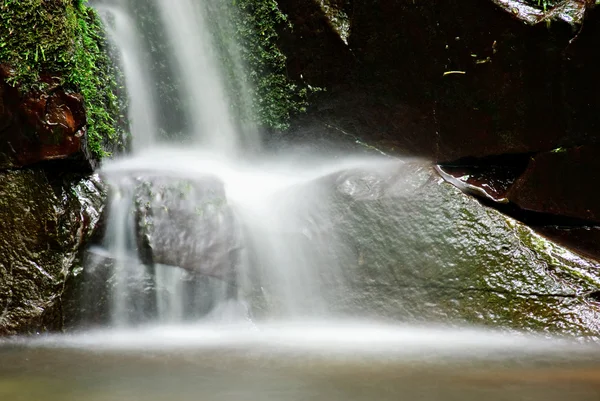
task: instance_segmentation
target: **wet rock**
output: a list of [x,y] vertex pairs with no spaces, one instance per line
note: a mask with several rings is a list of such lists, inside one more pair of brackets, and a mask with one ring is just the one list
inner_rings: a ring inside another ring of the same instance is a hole
[[556,151],[538,154],[531,158],[528,168],[519,178],[511,188],[508,194],[508,199],[523,209],[571,217],[596,223],[600,223],[600,189],[597,184],[600,179],[600,146],[583,146],[569,149],[557,149]]
[[[528,227],[478,202],[442,180],[427,164],[413,162],[392,164],[375,174],[371,171],[354,170],[327,178],[337,189],[331,194],[333,227],[318,238],[342,237],[346,246],[336,250],[333,244],[314,245],[315,249],[335,249],[336,258],[344,269],[344,282],[330,299],[336,312],[356,316],[375,316],[410,322],[442,321],[459,324],[469,323],[513,330],[528,330],[600,338],[600,306],[588,297],[600,289],[600,264],[575,254],[535,233]],[[375,188],[365,197],[364,188]]]
[[97,246],[92,246],[83,253],[81,264],[82,268],[78,269],[68,279],[65,288],[63,307],[64,330],[80,329],[84,327],[100,327],[109,325],[111,321],[111,286],[113,285],[112,274],[115,263],[114,259],[102,252],[97,252]]
[[5,67],[0,66],[0,139],[0,169],[26,166],[43,161],[66,159],[73,161],[78,168],[89,171],[97,167],[98,162],[87,149],[86,128],[86,116],[83,97],[79,94],[67,92],[49,77],[47,87],[43,92],[23,93],[4,82],[11,72]]
[[540,8],[541,4],[537,4],[533,1],[523,0],[493,0],[491,1],[520,20],[529,24],[534,25],[544,21],[561,20],[569,24],[576,25],[582,25],[586,10],[594,6],[595,0],[574,0],[561,2],[555,6],[551,6],[546,10]]
[[61,329],[63,320],[62,299],[66,280],[77,271],[81,249],[93,233],[103,208],[104,194],[97,176],[83,177],[37,169],[0,171],[0,269],[0,334],[30,333]]
[[[336,33],[324,23],[303,27],[286,36],[282,34],[283,49],[289,57],[289,68],[293,76],[315,85],[324,85],[328,89],[315,102],[308,115],[318,121],[333,124],[352,134],[402,154],[424,155],[441,162],[471,156],[478,157],[511,153],[530,153],[597,142],[600,123],[598,93],[600,89],[599,62],[590,50],[600,46],[600,9],[589,2],[569,0],[546,12],[517,1],[487,0],[416,2],[411,0],[353,1],[351,8],[342,8],[350,18],[350,33],[347,47],[338,39],[340,46],[323,47]],[[327,19],[324,11],[281,0],[282,9],[295,21]],[[353,60],[343,63],[340,69],[340,60]]]
[[508,155],[483,159],[463,160],[456,163],[451,163],[437,166],[436,169],[445,180],[451,183],[466,193],[498,203],[508,203],[507,194],[513,184],[526,168],[529,160],[528,155]]
[[[285,12],[292,16],[291,22],[312,21],[300,29],[281,34],[282,48],[289,58],[289,71],[293,77],[328,89],[311,100],[313,106],[290,133],[294,136],[305,125],[331,127],[392,154],[424,156],[447,166],[471,157],[482,162],[455,178],[454,183],[466,191],[494,202],[507,202],[510,187],[522,172],[490,162],[491,156],[512,155],[530,156],[548,151],[600,144],[600,75],[600,61],[592,49],[600,47],[600,8],[591,0],[571,0],[556,2],[546,10],[535,1],[507,0],[479,0],[420,2],[409,0],[359,0],[351,2],[316,2],[309,9],[296,2],[280,1]],[[551,216],[597,220],[593,213],[596,201],[594,189],[582,181],[593,182],[598,169],[595,162],[576,158],[574,151],[566,153],[575,157],[567,171],[578,170],[567,202],[564,191],[554,200],[548,199],[546,190],[534,193],[541,178],[532,177],[530,172],[518,183],[524,187],[511,195],[518,210],[522,201],[524,209]],[[345,46],[327,20],[330,9],[348,16],[350,27]],[[548,188],[570,188],[569,180],[550,184]],[[327,47],[323,43],[339,44]]]
[[535,227],[534,230],[542,235],[563,246],[572,249],[581,254],[600,262],[600,226],[585,226],[581,227],[555,226],[545,226],[541,227]]
[[[279,44],[287,57],[287,70],[292,77],[299,80],[306,80],[311,84],[317,86],[328,86],[334,83],[342,83],[348,79],[356,60],[340,34],[331,23],[329,14],[341,15],[346,13],[347,8],[342,3],[348,2],[340,1],[305,2],[301,4],[293,0],[278,0],[277,2],[280,8],[287,16],[293,28],[288,25],[281,27]],[[331,8],[332,14],[324,11],[325,7]]]
[[141,178],[142,183],[138,188],[135,201],[137,205],[138,244],[142,261],[148,264],[162,264],[182,267],[189,271],[233,281],[240,245],[239,227],[236,223],[232,210],[228,205],[223,183],[216,177],[206,176],[194,180],[163,177]]
[[476,197],[486,204],[534,228],[537,232],[589,257],[600,260],[600,239],[596,230],[598,223],[594,218],[594,211],[597,207],[599,195],[594,183],[598,165],[594,157],[600,149],[596,146],[588,145],[569,149],[558,148],[554,151],[537,154],[509,155],[469,160],[463,160],[438,166],[437,170],[444,179],[466,193]]

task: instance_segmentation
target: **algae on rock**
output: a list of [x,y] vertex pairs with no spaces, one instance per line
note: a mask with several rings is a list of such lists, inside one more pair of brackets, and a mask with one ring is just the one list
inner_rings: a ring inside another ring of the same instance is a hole
[[[213,14],[212,22],[217,33],[215,40],[227,78],[228,88],[236,114],[245,123],[256,123],[264,128],[281,129],[288,128],[291,116],[305,111],[308,104],[308,96],[313,92],[322,90],[301,82],[295,82],[289,78],[286,69],[286,57],[280,49],[278,42],[279,37],[278,28],[291,25],[286,16],[280,9],[275,0],[238,0],[231,3],[216,1],[209,2],[209,12]],[[226,15],[228,20],[216,18],[220,15]],[[246,70],[244,75],[240,76],[238,69]]]
[[120,89],[116,81],[116,69],[108,57],[104,30],[96,12],[79,0],[5,0],[0,5],[0,64],[8,66],[9,76],[6,80],[11,85],[19,88],[20,92],[44,92],[52,82],[53,86],[57,81],[65,90],[80,93],[84,96],[87,118],[88,146],[97,157],[105,156],[113,149],[123,148],[124,128],[123,105],[117,96]]

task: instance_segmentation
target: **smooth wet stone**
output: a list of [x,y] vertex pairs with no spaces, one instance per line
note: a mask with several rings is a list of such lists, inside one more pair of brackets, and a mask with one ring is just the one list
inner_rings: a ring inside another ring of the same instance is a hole
[[552,240],[576,252],[595,260],[600,260],[600,226],[560,227],[562,226],[549,226],[545,227],[536,227],[535,231]]
[[0,335],[58,330],[62,329],[62,297],[67,279],[78,271],[80,252],[94,232],[104,206],[105,195],[97,176],[86,177],[56,174],[41,169],[0,171]]
[[436,166],[437,172],[447,181],[454,185],[462,191],[474,196],[498,203],[508,203],[507,194],[511,187],[517,179],[525,170],[529,161],[529,155],[526,154],[522,155],[508,155],[479,159],[465,159],[457,162],[444,164]]
[[501,328],[600,337],[600,305],[593,294],[600,289],[600,265],[570,252],[536,234],[529,228],[493,209],[484,206],[441,179],[429,165],[420,162],[404,163],[398,162],[379,172],[355,170],[329,177],[327,183],[334,183],[336,190],[331,193],[333,227],[321,236],[343,238],[345,246],[334,251],[344,271],[345,291],[343,286],[330,300],[336,313],[393,319],[402,321],[471,323]]
[[600,189],[598,185],[600,178],[600,145],[588,145],[538,154],[532,157],[526,170],[512,186],[507,196],[509,200],[523,209],[566,216],[600,224]]
[[223,182],[211,175],[194,179],[184,179],[165,177],[142,178],[135,194],[136,210],[137,237],[141,260],[147,264],[161,264],[178,266],[189,271],[220,278],[230,281],[234,280],[239,248],[239,227],[226,198]]

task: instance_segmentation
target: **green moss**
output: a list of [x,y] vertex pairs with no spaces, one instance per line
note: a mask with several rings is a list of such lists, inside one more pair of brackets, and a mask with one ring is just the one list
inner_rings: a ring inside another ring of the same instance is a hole
[[[220,14],[229,16],[228,27],[223,33],[223,23],[220,27],[221,34],[217,41],[217,47],[226,48],[236,46],[243,65],[247,72],[246,77],[236,77],[235,68],[227,51],[222,51],[224,66],[229,79],[231,97],[234,101],[233,107],[240,118],[253,120],[260,125],[277,129],[284,129],[288,127],[290,118],[293,114],[305,111],[308,104],[308,97],[310,93],[319,89],[291,81],[286,74],[286,58],[277,45],[278,37],[277,29],[287,23],[287,18],[279,9],[276,0],[233,0],[229,2],[221,2]],[[247,81],[245,87],[234,87],[235,78]],[[243,105],[238,101],[244,98],[248,99],[246,106],[250,110],[243,110]]]
[[99,156],[107,156],[101,145],[106,141],[113,143],[123,137],[115,117],[119,116],[121,109],[116,93],[117,85],[115,80],[114,69],[107,55],[104,31],[100,19],[94,10],[83,5],[81,0],[79,0],[80,7],[75,8],[77,24],[75,34],[76,42],[72,67],[68,79],[69,84],[83,95],[86,103],[88,130],[88,143],[92,151]]
[[543,9],[545,11],[553,7],[559,3],[561,2],[558,0],[528,0],[528,1],[531,5],[536,6]]
[[600,278],[597,273],[597,266],[588,262],[567,250],[557,245],[536,233],[530,228],[521,224],[517,224],[509,218],[505,218],[510,227],[514,229],[520,241],[528,248],[536,252],[556,277],[561,277],[570,282],[577,282],[584,289],[588,291],[594,291],[600,288]]
[[3,0],[0,4],[0,62],[9,65],[13,71],[7,82],[24,92],[44,90],[50,81],[58,80],[65,89],[80,93],[84,96],[88,126],[88,144],[93,153],[98,157],[106,156],[103,145],[117,141],[122,137],[122,130],[116,120],[120,113],[121,107],[115,94],[117,90],[114,69],[107,55],[105,34],[99,18],[95,11],[85,5],[86,0]]

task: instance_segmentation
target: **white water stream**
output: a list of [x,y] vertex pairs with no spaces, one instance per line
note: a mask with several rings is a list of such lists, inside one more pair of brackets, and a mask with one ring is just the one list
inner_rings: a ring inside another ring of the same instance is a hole
[[[161,322],[184,322],[199,316],[189,309],[206,309],[206,305],[199,305],[197,293],[207,291],[206,286],[194,289],[193,271],[219,277],[229,275],[226,280],[215,279],[210,284],[212,316],[220,313],[224,319],[249,317],[248,306],[263,317],[323,317],[329,313],[322,291],[333,292],[344,285],[335,249],[339,248],[338,239],[326,233],[333,223],[323,207],[325,192],[314,183],[332,174],[355,168],[371,168],[389,163],[385,160],[352,158],[325,160],[314,156],[301,158],[252,156],[258,142],[253,129],[237,130],[213,46],[214,36],[232,33],[227,17],[220,15],[206,13],[210,2],[187,0],[155,0],[153,4],[158,14],[156,30],[165,37],[169,59],[177,76],[172,82],[182,81],[177,92],[185,109],[185,127],[192,139],[186,149],[158,141],[152,116],[159,113],[155,106],[161,102],[151,97],[153,82],[167,77],[152,77],[147,71],[148,47],[135,25],[134,2],[100,1],[98,7],[109,29],[110,38],[119,50],[128,87],[131,130],[134,138],[132,155],[105,163],[102,172],[113,189],[110,213],[103,253],[108,253],[114,260],[113,265],[111,305],[112,324],[120,327],[156,319]],[[151,252],[178,254],[182,256],[162,255],[150,265],[137,258],[140,251],[139,232],[140,187],[144,185],[154,186],[144,202],[151,204],[149,230],[156,230],[156,237],[171,236],[171,240],[155,239],[169,244]],[[207,177],[223,186],[217,200],[206,200],[202,183],[196,182]],[[241,89],[247,86],[235,46],[227,46],[227,55],[232,61]],[[175,188],[184,186],[192,192],[184,204],[170,205],[167,200]],[[169,223],[184,215],[189,226],[207,224],[213,231],[200,233],[197,228]],[[224,30],[220,32],[208,32],[207,18],[217,19],[213,26]],[[168,233],[157,228],[168,226]]]

